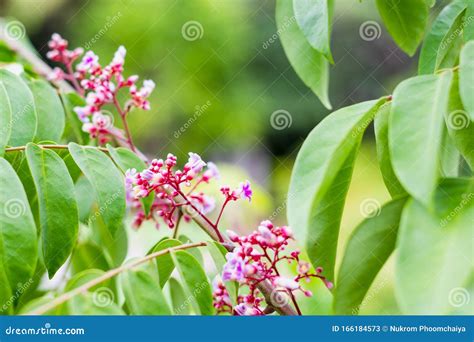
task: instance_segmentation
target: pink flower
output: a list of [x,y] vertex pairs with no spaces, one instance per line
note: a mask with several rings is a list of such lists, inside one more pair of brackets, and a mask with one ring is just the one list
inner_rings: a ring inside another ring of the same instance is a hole
[[194,171],[194,172],[199,173],[203,168],[206,164],[201,158],[198,154],[191,152],[188,153],[189,157],[188,162],[186,165]]
[[207,165],[207,169],[204,173],[202,179],[203,177],[203,181],[208,182],[209,182],[210,179],[218,179],[220,178],[220,174],[218,169],[216,165],[214,163],[210,162],[208,162]]
[[300,287],[299,283],[291,279],[283,277],[278,277],[274,279],[274,285],[277,286],[285,288],[289,290],[295,290],[299,288]]
[[80,63],[76,65],[76,69],[80,72],[85,73],[97,70],[100,66],[98,62],[99,58],[94,52],[90,51],[87,51]]
[[251,183],[247,180],[239,185],[240,197],[244,199],[248,199],[250,203],[252,196],[252,190],[250,184]]

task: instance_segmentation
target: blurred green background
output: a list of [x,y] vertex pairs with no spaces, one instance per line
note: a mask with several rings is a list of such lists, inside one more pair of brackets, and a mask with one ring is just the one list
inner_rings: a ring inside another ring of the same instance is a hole
[[[271,218],[282,224],[285,220],[285,196],[293,163],[300,145],[311,129],[329,113],[310,90],[301,82],[291,67],[279,41],[271,38],[276,34],[273,0],[159,0],[9,0],[0,0],[1,15],[14,17],[24,23],[30,39],[44,57],[47,50],[47,42],[52,32],[58,32],[70,41],[72,47],[79,46],[96,51],[103,63],[108,63],[119,44],[127,48],[126,75],[137,74],[143,79],[151,78],[158,84],[151,98],[152,110],[147,112],[136,111],[129,117],[136,144],[149,156],[163,156],[170,151],[183,159],[190,150],[223,167],[223,182],[233,184],[245,178],[253,179],[257,192],[252,204],[240,203],[231,207],[225,218],[225,225],[240,232],[254,229],[261,219]],[[397,83],[415,72],[416,58],[410,59],[397,48],[381,24],[379,36],[370,41],[362,39],[359,32],[361,25],[368,20],[380,23],[374,1],[338,0],[336,4],[332,42],[335,65],[331,66],[330,99],[335,109],[358,102],[390,94]],[[372,126],[366,135],[356,166],[341,229],[340,249],[344,248],[348,235],[363,218],[361,205],[367,198],[383,203],[389,198],[377,167]],[[393,263],[389,262],[378,277],[364,303],[360,313],[394,314],[398,312],[393,295]],[[159,234],[152,226],[146,226],[138,232],[130,232],[133,252],[142,253],[157,240],[155,235],[167,233],[165,227]],[[312,283],[316,295],[304,305],[315,307],[322,314],[329,312],[329,295],[321,286]],[[270,115],[279,109],[290,113],[291,125],[279,130],[272,128]],[[187,234],[194,235],[196,231],[189,225]]]

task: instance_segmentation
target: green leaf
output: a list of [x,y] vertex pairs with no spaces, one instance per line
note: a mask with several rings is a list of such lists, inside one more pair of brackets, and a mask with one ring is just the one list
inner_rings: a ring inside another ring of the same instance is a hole
[[332,18],[334,6],[334,0],[293,0],[293,7],[296,20],[302,32],[312,47],[322,54],[333,64],[335,63],[331,54],[330,41]]
[[[64,289],[64,292],[68,292],[85,284],[105,274],[106,273],[102,270],[91,268],[78,273],[71,278],[67,283]],[[109,289],[113,292],[113,282],[111,278],[107,280],[102,282],[88,289],[88,292],[94,292],[98,290],[100,291],[104,289],[104,287]],[[109,293],[109,297],[111,298],[115,296],[113,293]]]
[[46,81],[38,79],[34,79],[27,82],[33,95],[37,114],[37,125],[35,141],[50,140],[55,141],[59,141],[64,130],[65,124],[65,113],[60,99],[56,90]]
[[71,259],[72,268],[75,274],[85,270],[93,268],[94,269],[98,269],[104,271],[108,270],[110,268],[108,264],[107,260],[102,250],[99,246],[94,243],[89,241],[78,244],[75,249]]
[[393,100],[389,123],[389,145],[393,168],[397,177],[407,192],[420,201],[426,204],[437,184],[440,174],[441,153],[443,133],[445,129],[444,116],[448,109],[449,90],[453,72],[448,71],[438,75],[426,75],[414,77],[404,81],[398,85],[393,94]]
[[474,19],[473,21],[474,15],[474,2],[467,0],[466,1],[467,3],[467,7],[465,19],[465,26],[463,30],[464,38],[465,42],[472,40],[474,40]]
[[113,163],[104,153],[92,147],[86,147],[78,145],[74,143],[69,143],[69,150],[74,160],[91,184],[96,196],[97,206],[97,210],[95,214],[96,219],[100,218],[102,220],[112,236],[114,235],[120,225],[125,214],[125,191],[122,176]]
[[412,56],[416,53],[417,48],[423,37],[424,31],[428,17],[428,7],[425,0],[376,0],[378,10],[389,32],[399,47],[409,55]]
[[374,126],[376,142],[377,157],[384,182],[391,196],[394,197],[405,194],[406,192],[398,180],[393,170],[389,149],[388,132],[388,126],[391,109],[391,103],[387,103],[380,107],[379,111],[376,115],[374,121]]
[[315,267],[322,266],[326,277],[332,281],[334,277],[334,266],[340,219],[342,214],[342,209],[351,175],[355,156],[364,132],[371,122],[378,109],[387,99],[382,99],[362,103],[343,108],[331,114],[312,130],[306,139],[298,154],[292,174],[289,188],[287,212],[289,223],[293,228],[298,239],[306,245],[310,259]]
[[[144,161],[140,159],[137,155],[130,150],[126,148],[121,147],[115,148],[111,145],[107,145],[110,155],[114,161],[124,173],[129,169],[136,169],[139,173],[147,167]],[[155,192],[151,192],[147,197],[140,199],[145,215],[149,215],[151,208],[155,198]]]
[[[0,157],[0,258],[3,262],[3,271],[8,279],[11,291],[15,293],[18,286],[25,284],[30,280],[34,273],[38,255],[37,250],[37,234],[33,216],[30,209],[26,195],[21,182],[11,165],[4,159]],[[1,291],[6,291],[4,287]]]
[[95,197],[94,190],[91,184],[87,178],[83,176],[78,178],[75,184],[75,190],[77,201],[79,217],[79,220],[83,223],[87,225],[91,216],[91,215],[95,201]]
[[29,143],[26,149],[26,154],[30,170],[34,181],[38,196],[43,258],[50,278],[52,278],[56,272],[64,263],[71,253],[77,238],[78,230],[78,215],[76,201],[74,193],[74,185],[70,177],[66,166],[62,160],[54,151],[41,148],[35,144]]
[[67,302],[67,310],[68,314],[73,315],[125,315],[122,309],[115,304],[108,296],[104,290],[101,292],[89,293],[85,293],[75,296]]
[[186,294],[196,314],[206,315],[210,315],[214,314],[214,310],[212,302],[213,301],[211,288],[203,268],[193,256],[185,251],[172,251],[171,255],[177,269],[183,281],[183,286]]
[[172,302],[173,310],[174,314],[181,315],[187,315],[190,313],[190,309],[189,304],[186,300],[187,299],[183,289],[180,283],[174,278],[169,278],[169,286],[170,294]]
[[115,231],[112,234],[107,226],[106,226],[98,213],[98,209],[97,208],[93,210],[97,213],[90,219],[89,223],[93,231],[94,242],[102,247],[108,263],[112,267],[118,267],[126,258],[128,250],[128,238],[126,229],[123,223],[116,227]]
[[419,60],[418,73],[421,74],[430,74],[435,72],[437,68],[437,62],[439,63],[438,55],[440,55],[440,49],[442,54],[447,52],[447,41],[450,36],[449,32],[462,15],[467,5],[462,1],[454,1],[443,9],[433,23],[431,29],[428,33],[424,41],[421,51]]
[[[157,265],[159,277],[159,282],[161,289],[165,285],[174,269],[175,268],[174,263],[169,253],[158,257],[155,259]],[[157,244],[153,249],[152,252],[153,253],[181,245],[182,243],[181,241],[174,239],[165,239]]]
[[[201,252],[200,249],[196,248],[195,248],[187,250],[187,252],[192,255],[193,255],[200,264],[204,264],[203,257]],[[183,244],[194,243],[193,242],[190,238],[183,234],[181,234],[178,238]]]
[[292,2],[287,0],[277,0],[276,11],[276,20],[281,42],[290,63],[302,81],[315,93],[326,108],[330,109],[331,105],[328,96],[329,76],[328,63],[324,56],[312,47],[306,39],[303,33],[294,19],[294,14]]
[[459,92],[459,73],[455,72],[451,86],[449,97],[448,111],[446,114],[445,119],[448,132],[457,148],[461,153],[472,170],[474,170],[474,122],[470,120],[469,114],[464,109]]
[[440,173],[442,177],[454,177],[458,176],[460,164],[461,156],[458,150],[455,145],[453,140],[446,129],[444,129],[442,139],[440,159]]
[[469,114],[472,122],[474,119],[474,54],[474,41],[469,41],[464,47],[461,52],[460,59],[459,80],[459,84],[460,94],[464,107]]
[[0,87],[7,96],[7,101],[2,100],[2,107],[0,107],[0,111],[5,111],[10,112],[10,115],[3,113],[0,115],[3,119],[10,117],[8,124],[11,130],[10,138],[8,142],[9,146],[20,146],[32,141],[35,136],[37,121],[37,116],[33,96],[30,90],[24,81],[18,76],[6,70],[2,69],[0,72]]
[[396,241],[400,218],[406,198],[394,200],[384,205],[378,215],[365,219],[354,231],[349,239],[339,271],[335,292],[334,309],[336,314],[341,315],[357,313],[363,300],[373,281],[378,273],[394,250]]
[[2,82],[0,82],[0,157],[3,156],[5,147],[9,140],[11,134],[12,122],[12,111],[9,100],[8,94]]
[[82,123],[74,111],[74,107],[78,106],[81,107],[85,106],[85,100],[76,93],[66,93],[68,94],[61,93],[60,95],[64,108],[66,115],[67,121],[66,119],[65,136],[72,138],[73,136],[79,144],[85,145],[89,140],[89,135],[82,130]]
[[453,24],[449,30],[446,34],[442,41],[436,57],[435,71],[446,68],[450,68],[454,66],[458,63],[459,59],[459,53],[461,49],[463,42],[463,33],[465,13],[463,10],[456,18]]
[[398,252],[396,263],[396,276],[395,287],[397,299],[402,312],[406,314],[447,314],[455,308],[450,303],[452,292],[455,288],[463,287],[469,278],[472,268],[472,219],[474,215],[474,197],[472,180],[454,179],[455,183],[464,182],[464,191],[459,191],[459,186],[453,186],[453,181],[443,182],[437,190],[437,213],[443,212],[448,214],[436,215],[425,208],[421,203],[414,200],[410,200],[403,212],[397,244]]
[[151,272],[139,269],[137,270],[129,270],[120,275],[120,279],[125,296],[127,306],[132,314],[137,315],[171,315],[172,313],[160,286],[158,286],[158,277],[153,277]]
[[[0,253],[0,303],[2,304],[0,307],[0,315],[11,314],[13,313],[13,303],[9,303],[12,299],[12,294],[10,285],[8,277],[6,272],[5,263],[3,259],[3,253]],[[4,247],[0,245],[2,248]],[[1,239],[0,242],[1,244]]]
[[134,153],[130,150],[126,148],[122,147],[115,148],[110,145],[106,145],[111,157],[114,161],[119,167],[122,171],[124,173],[129,169],[135,168],[138,172],[140,172],[147,167],[144,161],[143,161]]

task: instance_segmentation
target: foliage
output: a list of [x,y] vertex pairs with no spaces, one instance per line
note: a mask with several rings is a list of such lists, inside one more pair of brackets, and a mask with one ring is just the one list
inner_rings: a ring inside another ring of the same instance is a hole
[[[82,49],[69,50],[67,41],[54,34],[47,57],[65,65],[44,76],[44,66],[26,42],[4,36],[0,82],[0,297],[2,314],[196,314],[301,314],[295,290],[311,297],[311,291],[301,288],[300,281],[318,277],[332,291],[335,314],[356,314],[375,278],[391,254],[396,253],[396,291],[398,305],[404,313],[452,313],[450,298],[453,289],[468,287],[472,277],[470,225],[474,212],[472,167],[474,162],[472,83],[474,52],[474,7],[471,0],[454,0],[443,9],[426,33],[425,29],[432,1],[411,1],[377,1],[377,6],[389,33],[404,52],[413,56],[425,35],[419,62],[419,74],[400,83],[391,95],[338,109],[313,129],[302,146],[293,169],[287,205],[289,223],[313,266],[300,259],[300,251],[285,253],[293,237],[291,229],[263,221],[256,232],[243,237],[222,230],[219,223],[225,209],[234,201],[253,199],[248,180],[235,188],[222,187],[223,203],[215,218],[209,216],[215,202],[199,187],[220,176],[214,164],[202,161],[198,154],[190,153],[188,161],[179,169],[177,158],[170,154],[164,159],[148,160],[134,144],[127,120],[133,109],[149,110],[154,82],[146,81],[138,89],[136,76],[123,77],[125,49],[120,46],[109,65],[99,65],[97,56],[89,51],[78,64]],[[276,20],[282,45],[295,71],[326,107],[330,108],[328,84],[333,56],[330,42],[334,0],[277,0]],[[374,120],[380,169],[392,200],[373,212],[355,229],[345,249],[340,268],[336,269],[340,223],[356,157],[365,131]],[[126,213],[135,214],[133,225],[137,229],[146,219],[170,227],[173,235],[158,241],[146,256],[127,261]],[[46,273],[52,279],[62,267],[71,278],[47,294],[38,290],[39,279]],[[193,242],[178,233],[180,224],[193,221],[214,241]],[[287,278],[278,262],[295,263],[297,276]],[[220,277],[215,278],[211,290],[211,272],[204,268],[204,258],[212,260]],[[113,108],[124,130],[115,127],[105,108]]]

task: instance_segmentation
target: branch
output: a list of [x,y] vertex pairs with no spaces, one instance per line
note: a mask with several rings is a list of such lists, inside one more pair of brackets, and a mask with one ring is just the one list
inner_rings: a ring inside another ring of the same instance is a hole
[[63,294],[50,302],[24,314],[25,315],[39,315],[44,314],[48,311],[64,303],[77,295],[84,293],[93,287],[123,272],[131,269],[148,261],[171,252],[174,251],[206,246],[207,242],[200,242],[187,244],[165,249],[148,255],[133,262],[125,264],[117,268],[108,271],[101,276],[94,279],[86,283],[81,286]]
[[[41,145],[40,143],[39,147],[47,149],[68,149],[68,145],[61,145],[47,144]],[[21,151],[26,149],[26,146],[16,146],[18,147],[13,147],[5,148],[5,153],[10,152]],[[103,152],[108,153],[109,153],[108,149],[106,148],[93,146],[89,146],[87,147],[92,147],[97,149]]]

